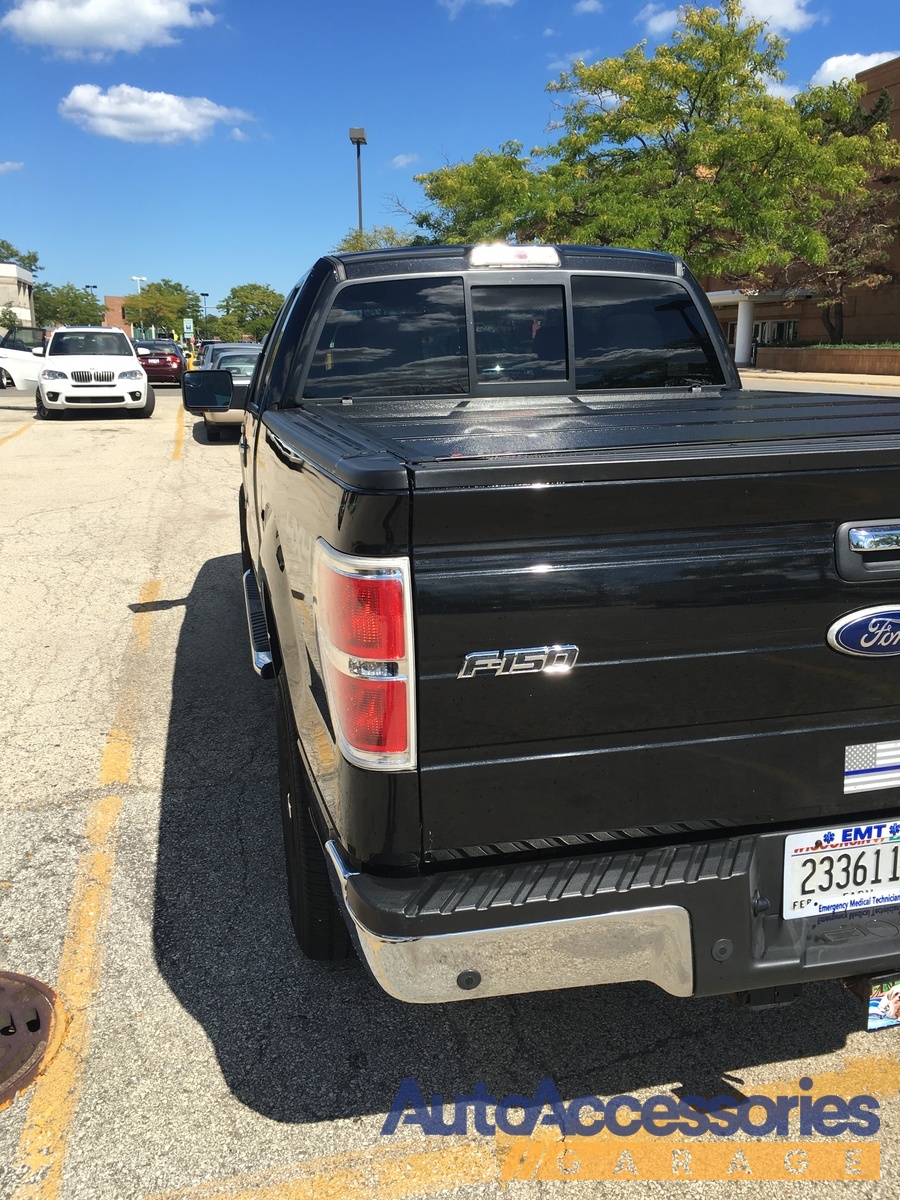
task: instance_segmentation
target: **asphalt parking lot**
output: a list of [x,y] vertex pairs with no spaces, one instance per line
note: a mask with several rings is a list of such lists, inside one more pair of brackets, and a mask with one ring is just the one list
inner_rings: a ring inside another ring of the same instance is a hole
[[[893,1194],[898,1171],[900,1029],[865,1034],[863,1005],[836,983],[813,985],[790,1007],[749,1012],[734,1011],[725,999],[680,1001],[645,983],[424,1007],[404,1006],[378,991],[356,961],[334,965],[303,961],[294,945],[285,903],[271,685],[253,675],[246,646],[237,527],[238,452],[231,434],[212,445],[171,388],[157,387],[157,411],[149,421],[91,412],[39,423],[30,395],[0,390],[0,486],[5,600],[0,627],[5,702],[0,709],[3,754],[0,865],[0,969],[35,976],[59,990],[69,1018],[60,1046],[38,1082],[0,1113],[0,1197],[22,1200],[344,1200],[387,1200],[423,1196],[572,1198],[627,1195],[879,1197]],[[480,1082],[492,1096],[533,1095],[542,1079],[553,1079],[561,1097],[670,1094],[795,1096],[807,1076],[816,1095],[873,1096],[879,1105],[879,1134],[717,1142],[722,1183],[703,1176],[703,1153],[673,1161],[670,1137],[585,1138],[608,1152],[618,1172],[591,1176],[578,1140],[529,1158],[512,1134],[430,1133],[409,1122],[387,1137],[381,1131],[403,1078],[414,1079],[424,1097],[470,1095]],[[769,1159],[779,1171],[790,1153],[789,1187],[764,1176]]]

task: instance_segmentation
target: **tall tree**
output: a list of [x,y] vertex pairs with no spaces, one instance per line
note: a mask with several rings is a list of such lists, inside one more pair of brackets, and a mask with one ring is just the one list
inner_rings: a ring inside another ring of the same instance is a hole
[[[898,180],[878,154],[872,156],[864,186],[832,207],[821,216],[818,226],[829,247],[821,263],[797,258],[783,272],[768,270],[759,273],[760,282],[772,287],[787,287],[789,291],[810,290],[815,294],[829,340],[836,345],[843,341],[844,305],[850,288],[876,289],[896,278],[890,262],[890,250],[900,234],[900,212],[895,191],[889,186]],[[886,90],[869,110],[861,102],[863,86],[854,84],[812,89],[796,99],[808,124],[817,126],[821,140],[872,138],[886,125],[894,103]]]
[[524,158],[517,143],[507,143],[498,154],[484,153],[467,162],[417,177],[431,206],[414,216],[418,226],[432,237],[457,242],[512,235],[519,239],[621,245],[666,250],[684,256],[696,271],[752,281],[758,271],[795,262],[824,263],[829,249],[823,217],[845,199],[862,197],[874,163],[900,162],[900,144],[889,143],[883,122],[860,134],[822,137],[820,123],[800,104],[789,104],[771,91],[783,79],[784,41],[768,32],[764,23],[747,17],[739,0],[722,0],[718,7],[683,7],[672,39],[648,56],[645,43],[594,64],[577,63],[548,88],[561,102],[558,140]]
[[361,231],[357,228],[351,228],[337,244],[335,251],[339,253],[346,253],[406,246],[412,244],[412,236],[398,231],[392,226],[388,225],[370,227]]
[[140,292],[125,297],[123,305],[125,320],[144,328],[152,326],[178,332],[185,317],[198,320],[201,313],[199,294],[187,288],[183,284],[165,278],[159,281],[148,283]]
[[225,317],[233,317],[240,329],[252,335],[256,340],[260,340],[267,333],[284,301],[284,296],[267,284],[249,283],[233,287],[218,307]]
[[105,311],[105,307],[90,290],[67,283],[59,286],[37,283],[34,287],[34,304],[36,325],[47,327],[59,325],[101,325]]
[[21,252],[8,241],[0,238],[0,262],[10,262],[20,266],[34,274],[44,269],[40,266],[38,253],[33,251]]

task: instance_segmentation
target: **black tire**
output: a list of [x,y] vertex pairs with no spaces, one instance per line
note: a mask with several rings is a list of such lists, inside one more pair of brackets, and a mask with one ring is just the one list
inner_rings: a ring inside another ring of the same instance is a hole
[[350,937],[331,887],[324,852],[318,838],[309,809],[311,798],[310,787],[297,744],[296,729],[286,677],[282,668],[276,680],[276,718],[281,804],[290,914],[296,938],[303,953],[314,960],[339,960],[347,958],[351,951]]
[[143,418],[148,418],[153,414],[155,407],[155,393],[152,388],[148,387],[147,394],[144,406],[139,410],[134,410],[136,416]]
[[209,422],[205,422],[205,429],[208,442],[218,442],[221,437],[221,431],[216,426]]
[[36,409],[36,415],[39,420],[51,420],[56,418],[58,414],[48,409],[43,403],[39,389],[35,393]]
[[247,535],[247,511],[243,486],[239,490],[238,500],[239,508],[239,520],[241,565],[242,577],[252,566]]

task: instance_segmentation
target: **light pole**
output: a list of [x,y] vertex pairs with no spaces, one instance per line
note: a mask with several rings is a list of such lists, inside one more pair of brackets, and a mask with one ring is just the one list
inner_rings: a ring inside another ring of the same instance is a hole
[[146,282],[146,277],[130,276],[131,280],[137,283],[138,287],[139,305],[140,336],[143,337],[144,333],[142,315],[142,310],[140,302],[141,288],[142,282]]
[[355,127],[349,129],[349,136],[352,144],[356,146],[358,197],[358,229],[361,240],[363,231],[362,187],[361,180],[361,146],[367,144],[365,129]]
[[207,321],[207,301],[210,293],[199,293],[202,300],[203,316],[203,325],[204,335],[207,331],[206,329]]
[[83,290],[87,291],[90,293],[92,301],[96,302],[96,295],[97,285],[84,285]]

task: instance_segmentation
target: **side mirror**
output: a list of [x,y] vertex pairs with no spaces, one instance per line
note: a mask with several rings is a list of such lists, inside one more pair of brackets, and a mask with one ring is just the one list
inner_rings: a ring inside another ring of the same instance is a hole
[[186,410],[193,413],[227,410],[230,406],[233,396],[233,383],[231,375],[227,371],[211,370],[186,371],[182,376],[183,405]]
[[32,348],[32,354],[37,357],[44,357],[45,350],[43,346],[36,346]]

